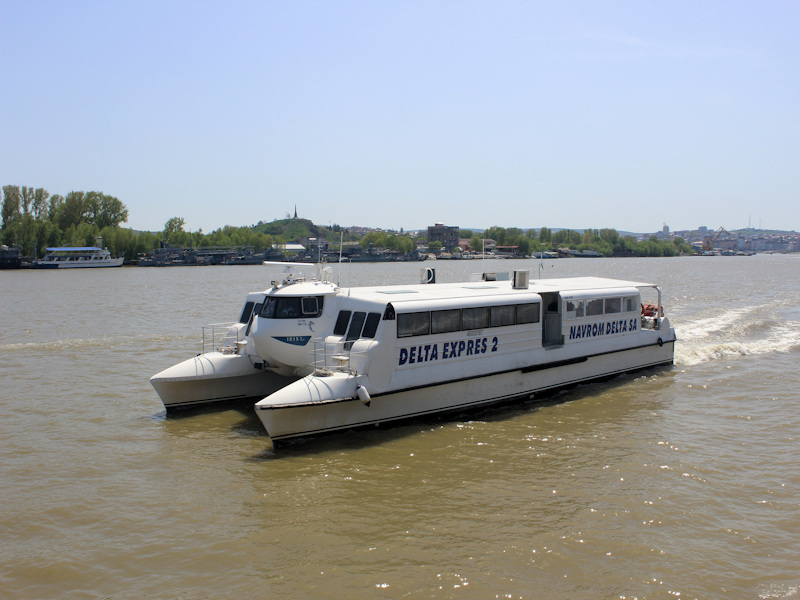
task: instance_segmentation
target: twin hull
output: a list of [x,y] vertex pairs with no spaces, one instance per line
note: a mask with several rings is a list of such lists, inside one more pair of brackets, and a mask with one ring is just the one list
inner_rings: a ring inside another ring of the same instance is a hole
[[250,356],[243,354],[227,354],[219,352],[211,352],[188,359],[153,376],[150,381],[167,410],[195,406],[212,402],[231,401],[252,398],[263,398],[295,380],[270,371],[255,368]]

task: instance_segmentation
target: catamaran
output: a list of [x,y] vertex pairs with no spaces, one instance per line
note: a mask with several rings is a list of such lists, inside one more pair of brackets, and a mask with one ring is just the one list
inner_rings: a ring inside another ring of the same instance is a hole
[[660,288],[656,284],[595,277],[529,280],[528,270],[512,273],[483,273],[469,282],[341,288],[327,281],[292,277],[266,291],[260,311],[253,317],[249,335],[253,350],[273,372],[295,378],[256,403],[256,412],[273,442],[426,415],[533,397],[537,394],[565,386],[673,363],[675,333],[663,311]]

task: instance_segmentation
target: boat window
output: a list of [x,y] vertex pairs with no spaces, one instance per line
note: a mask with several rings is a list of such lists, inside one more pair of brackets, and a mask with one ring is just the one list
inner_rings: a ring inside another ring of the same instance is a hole
[[[280,319],[288,319],[308,317],[317,317],[321,314],[324,297],[273,297],[268,298],[265,303],[260,314],[261,317]],[[315,310],[306,312],[303,308],[314,308]],[[314,302],[305,302],[312,300]]]
[[303,315],[312,316],[316,316],[320,313],[319,308],[319,303],[317,297],[303,297],[302,300],[302,311]]
[[624,311],[629,312],[636,311],[640,309],[638,298],[634,296],[623,297],[623,307]]
[[262,303],[256,303],[255,306],[247,324],[245,335],[249,337],[252,324],[256,316],[260,314],[262,307]]
[[384,312],[383,319],[388,320],[395,320],[396,315],[395,310],[392,304],[387,304],[386,308]]
[[381,313],[376,313],[370,312],[367,316],[362,335],[362,337],[367,338],[374,338],[379,324],[381,319]]
[[565,318],[569,320],[570,319],[579,318],[584,316],[584,300],[567,300],[566,303],[565,314]]
[[347,310],[340,310],[333,332],[334,335],[343,335],[346,333],[351,314],[351,311]]
[[248,301],[244,306],[244,307],[239,320],[240,323],[247,323],[250,319],[254,306],[254,302]]
[[447,310],[435,311],[431,313],[431,333],[444,333],[457,331],[461,330],[461,309],[454,309],[452,310]]
[[490,309],[490,327],[498,327],[514,325],[516,321],[516,316],[515,305],[504,305],[500,306],[492,306]]
[[530,303],[528,304],[521,304],[516,306],[516,323],[521,324],[538,323],[540,319],[540,307],[539,303]]
[[603,299],[594,299],[586,301],[586,316],[603,315]]
[[463,309],[462,322],[462,330],[470,330],[488,327],[490,322],[489,307],[477,307],[475,308],[467,308]]
[[366,316],[366,312],[354,312],[347,334],[346,340],[350,341],[358,339],[361,335],[362,330]]
[[430,312],[419,312],[417,313],[405,313],[397,315],[397,337],[403,337],[426,335],[430,333]]
[[621,298],[617,297],[613,298],[605,298],[605,314],[613,314],[621,312]]

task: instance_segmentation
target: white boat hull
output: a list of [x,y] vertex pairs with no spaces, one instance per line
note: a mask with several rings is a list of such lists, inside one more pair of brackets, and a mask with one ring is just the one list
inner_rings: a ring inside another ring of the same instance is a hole
[[374,394],[366,401],[359,397],[357,377],[343,373],[334,373],[327,377],[309,376],[285,387],[256,404],[256,412],[271,439],[276,440],[305,436],[448,411],[461,410],[520,397],[527,399],[540,392],[647,368],[673,364],[674,337],[671,341],[592,356],[580,357],[532,366],[527,368],[441,383],[413,389],[393,391],[382,394]]
[[256,368],[248,355],[211,352],[186,360],[151,377],[150,381],[167,410],[224,401],[240,400],[250,398],[261,398],[278,390],[297,379],[279,375],[271,371]]
[[35,268],[44,269],[58,269],[81,268],[119,267],[123,265],[124,257],[116,258],[98,260],[74,261],[75,262],[40,260],[34,264]]

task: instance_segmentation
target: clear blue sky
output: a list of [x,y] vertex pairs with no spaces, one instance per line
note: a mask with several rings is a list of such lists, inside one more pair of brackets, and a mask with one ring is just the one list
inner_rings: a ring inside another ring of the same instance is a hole
[[0,0],[0,183],[44,187],[52,194],[96,190],[118,197],[130,209],[129,227],[159,231],[170,217],[181,216],[192,230],[270,221],[295,211],[316,223],[418,229],[439,221],[464,227],[607,227],[636,232],[718,226],[800,229],[800,2],[440,1],[366,1]]

